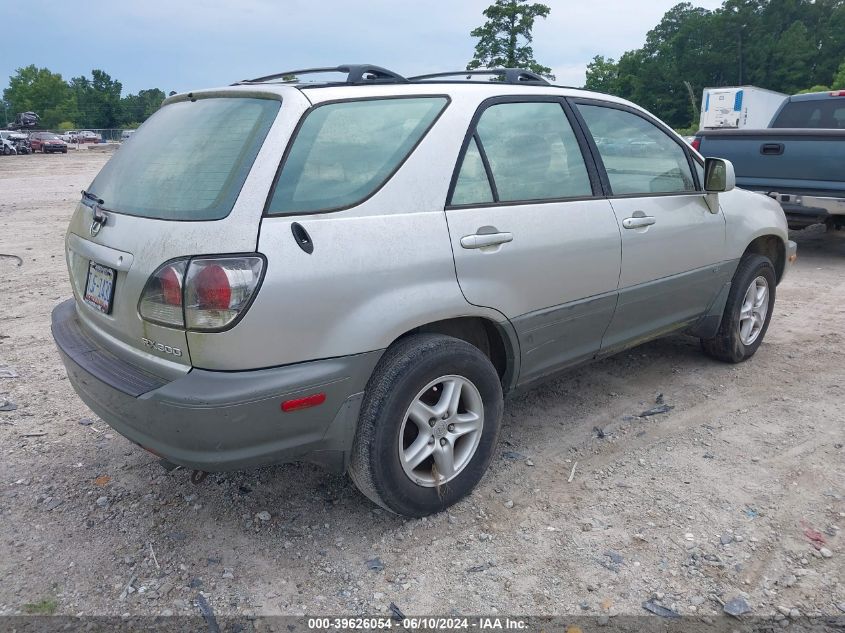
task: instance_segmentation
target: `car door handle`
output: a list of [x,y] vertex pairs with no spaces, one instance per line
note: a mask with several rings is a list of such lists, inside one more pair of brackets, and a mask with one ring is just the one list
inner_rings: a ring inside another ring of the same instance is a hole
[[480,234],[474,234],[465,236],[460,239],[461,246],[466,249],[475,249],[503,244],[513,241],[513,234],[509,232],[496,232],[498,233]]
[[656,218],[651,216],[639,216],[637,217],[630,217],[623,220],[622,224],[625,229],[633,229],[640,228],[656,224]]
[[784,152],[784,144],[780,143],[763,143],[760,148],[760,153],[764,155],[782,155]]

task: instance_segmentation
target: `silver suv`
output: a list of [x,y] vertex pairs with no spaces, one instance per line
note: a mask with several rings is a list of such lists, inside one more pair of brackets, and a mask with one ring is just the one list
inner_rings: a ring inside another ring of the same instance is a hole
[[[117,431],[159,457],[199,471],[222,471],[306,459],[349,474],[365,496],[397,513],[418,517],[441,510],[471,492],[493,458],[506,395],[571,367],[676,331],[700,337],[705,353],[728,363],[746,360],[759,348],[771,318],[776,287],[796,253],[780,205],[763,196],[736,189],[729,162],[702,158],[669,128],[639,107],[616,97],[550,85],[528,72],[513,69],[405,78],[372,65],[285,72],[216,89],[172,96],[107,163],[78,203],[67,234],[65,251],[75,297],[54,309],[52,330],[72,383],[84,402]],[[304,74],[330,72],[330,81],[304,83]]]

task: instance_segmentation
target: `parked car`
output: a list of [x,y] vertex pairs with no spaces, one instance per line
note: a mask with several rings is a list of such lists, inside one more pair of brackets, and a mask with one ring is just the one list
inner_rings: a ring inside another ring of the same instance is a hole
[[78,138],[79,132],[77,131],[70,130],[65,132],[60,136],[62,140],[69,144],[74,143],[74,144],[78,142]]
[[791,96],[785,101],[766,129],[722,130],[704,130],[697,133],[694,146],[704,154],[728,158],[735,166],[738,184],[748,189],[769,195],[780,202],[786,214],[790,228],[799,229],[813,224],[824,223],[830,227],[845,228],[845,102],[845,90]]
[[0,138],[8,140],[9,144],[14,151],[8,153],[25,154],[30,154],[31,150],[27,134],[12,130],[0,130]]
[[721,361],[740,363],[758,351],[773,314],[776,288],[796,254],[782,211],[774,200],[735,188],[730,161],[703,158],[662,122],[634,104],[612,96],[550,85],[529,71],[483,71],[503,80],[451,82],[468,71],[406,79],[378,67],[344,66],[345,83],[279,83],[289,72],[212,90],[172,96],[101,170],[77,204],[65,239],[73,297],[54,309],[51,328],[72,384],[84,402],[118,432],[169,462],[200,471],[222,471],[306,459],[348,474],[372,501],[402,515],[421,516],[444,509],[472,491],[494,458],[505,396],[573,367],[671,333],[684,332],[701,339],[704,352]]
[[27,155],[32,153],[30,142],[27,134],[18,132],[11,135],[11,139],[14,144],[18,154],[23,155]]
[[86,130],[78,132],[78,142],[83,143],[97,143],[101,142],[102,138],[100,134],[91,131]]
[[15,121],[8,127],[14,127],[16,129],[24,129],[37,127],[40,119],[39,115],[33,112],[29,111],[28,112],[18,113],[15,118]]
[[131,129],[127,130],[123,130],[121,134],[121,141],[125,141],[129,139],[134,133],[137,130]]
[[0,136],[0,154],[9,155],[17,154],[17,150],[13,141],[9,138]]
[[30,144],[33,152],[40,151],[43,153],[52,153],[56,152],[67,153],[67,143],[54,133],[50,132],[33,132],[29,138]]

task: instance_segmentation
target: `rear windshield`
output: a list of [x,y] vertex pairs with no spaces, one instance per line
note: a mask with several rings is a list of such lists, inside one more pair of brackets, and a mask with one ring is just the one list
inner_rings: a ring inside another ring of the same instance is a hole
[[426,133],[447,104],[446,97],[423,97],[419,98],[392,98],[339,102],[316,107],[304,120],[289,151],[268,208],[268,213],[275,215],[324,211],[348,207],[360,202],[377,190],[396,170]]
[[786,104],[776,118],[771,127],[776,128],[810,128],[833,129],[845,129],[845,98],[832,97],[825,99],[798,101],[791,101]]
[[89,191],[103,200],[106,209],[125,214],[172,220],[214,220],[223,218],[229,214],[259,150],[280,108],[280,101],[252,98],[209,98],[174,103],[159,109],[115,154],[93,181]]

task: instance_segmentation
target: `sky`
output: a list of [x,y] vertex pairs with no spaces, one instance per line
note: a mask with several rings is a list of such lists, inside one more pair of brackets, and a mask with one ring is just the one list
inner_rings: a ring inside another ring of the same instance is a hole
[[[0,0],[5,28],[0,44],[0,91],[17,68],[33,64],[61,73],[64,78],[90,74],[93,68],[101,68],[123,84],[123,94],[154,87],[170,92],[224,85],[240,80],[292,69],[365,62],[380,65],[405,75],[462,69],[472,57],[475,41],[468,33],[485,21],[481,13],[492,0],[318,0],[89,0]],[[551,68],[559,85],[583,86],[586,66],[595,54],[613,57],[643,44],[646,34],[678,0],[545,0],[552,10],[548,18],[535,23],[533,47],[537,61]],[[721,6],[721,0],[693,0],[693,4],[711,9]]]

